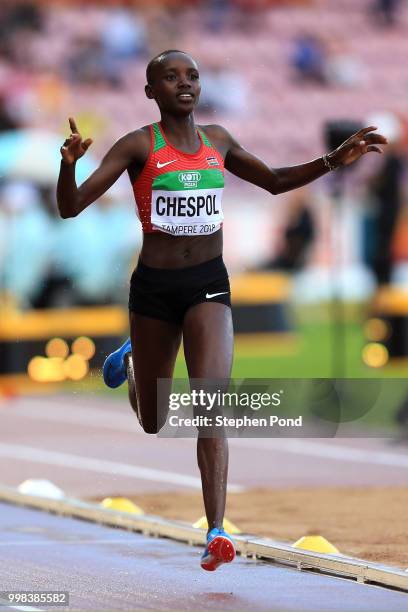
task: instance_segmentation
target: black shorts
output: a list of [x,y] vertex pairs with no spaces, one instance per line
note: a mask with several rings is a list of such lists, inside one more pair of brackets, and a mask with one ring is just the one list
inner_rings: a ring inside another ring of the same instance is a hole
[[222,256],[213,259],[194,266],[178,269],[160,269],[147,266],[140,261],[132,275],[130,282],[129,310],[142,315],[175,323],[181,324],[188,309],[197,304],[207,302],[218,302],[231,307],[229,277]]

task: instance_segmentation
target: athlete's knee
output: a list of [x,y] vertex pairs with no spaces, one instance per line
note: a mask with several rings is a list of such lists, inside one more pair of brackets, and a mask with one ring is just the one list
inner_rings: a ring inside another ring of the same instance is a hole
[[152,405],[139,405],[139,412],[138,410],[140,416],[139,420],[142,427],[145,433],[152,434],[157,434],[164,426],[166,422],[167,417],[167,413],[162,413],[158,411],[155,403]]
[[152,421],[145,421],[141,420],[141,425],[145,433],[150,434],[157,434],[163,427],[165,423],[164,422]]
[[144,423],[142,422],[141,424],[143,429],[145,433],[150,434],[156,434],[160,431],[160,427],[157,424],[153,423]]
[[145,433],[152,434],[157,434],[160,430],[163,425],[156,422],[144,419],[141,414],[140,407],[136,399],[134,402],[132,397],[130,400],[130,404],[133,410],[137,417],[139,423]]

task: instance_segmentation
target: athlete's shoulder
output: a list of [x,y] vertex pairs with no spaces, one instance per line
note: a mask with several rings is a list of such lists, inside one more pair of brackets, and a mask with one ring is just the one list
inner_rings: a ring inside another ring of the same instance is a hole
[[230,134],[223,126],[216,124],[212,124],[210,125],[201,125],[199,126],[206,134],[211,140],[220,140],[226,142],[232,138]]
[[123,142],[124,145],[142,145],[146,143],[150,144],[150,127],[151,126],[147,125],[142,127],[128,133],[121,137],[117,142]]
[[228,131],[223,126],[216,124],[208,125],[199,126],[204,132],[209,140],[215,147],[225,160],[227,155],[231,148],[238,145],[238,144]]
[[115,144],[115,146],[128,153],[133,160],[137,161],[142,161],[146,160],[149,154],[151,142],[150,130],[150,126],[147,125],[130,132],[119,138]]

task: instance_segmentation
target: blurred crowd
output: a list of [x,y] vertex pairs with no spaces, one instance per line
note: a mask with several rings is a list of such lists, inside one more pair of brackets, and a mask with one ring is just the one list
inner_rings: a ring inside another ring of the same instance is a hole
[[0,189],[0,287],[22,308],[36,308],[67,307],[77,305],[98,305],[127,302],[127,279],[140,247],[141,240],[134,213],[120,195],[112,191],[83,213],[80,220],[61,220],[57,214],[53,187],[40,187],[25,181],[8,181]]
[[[141,236],[129,190],[118,189],[99,201],[77,219],[61,221],[56,213],[55,192],[56,176],[40,180],[40,162],[33,151],[11,164],[8,140],[1,140],[12,133],[28,134],[31,129],[62,135],[68,114],[75,114],[85,135],[94,136],[93,154],[97,160],[114,140],[133,127],[156,119],[155,109],[143,97],[144,71],[148,59],[165,48],[183,48],[199,56],[203,91],[197,115],[200,123],[223,122],[250,149],[276,166],[300,162],[321,151],[324,122],[336,115],[364,118],[373,108],[373,91],[382,110],[386,106],[402,121],[404,80],[391,78],[406,40],[407,12],[401,1],[389,0],[341,0],[332,8],[323,0],[175,0],[80,2],[17,0],[2,0],[0,7],[0,290],[12,296],[19,308],[46,307],[77,304],[102,304],[126,300],[127,279],[140,247]],[[391,151],[367,183],[366,195],[369,200],[360,255],[381,283],[391,279],[390,253],[405,251],[392,240],[405,204],[406,163],[403,145]],[[273,241],[265,266],[295,271],[307,265],[313,256],[313,245],[319,238],[319,222],[315,217],[312,194],[304,192],[294,197],[281,224],[279,239]],[[378,89],[378,83],[387,78],[389,83]],[[379,49],[372,47],[371,35]],[[380,65],[381,78],[375,73]]]

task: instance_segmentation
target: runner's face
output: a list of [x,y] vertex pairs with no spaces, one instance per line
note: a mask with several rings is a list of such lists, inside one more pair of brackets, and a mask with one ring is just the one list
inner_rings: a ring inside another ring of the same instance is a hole
[[168,56],[162,63],[158,65],[155,71],[153,83],[151,85],[151,91],[160,109],[178,115],[183,115],[191,113],[198,102],[201,89],[198,68],[196,62],[187,55],[179,53],[175,53]]

